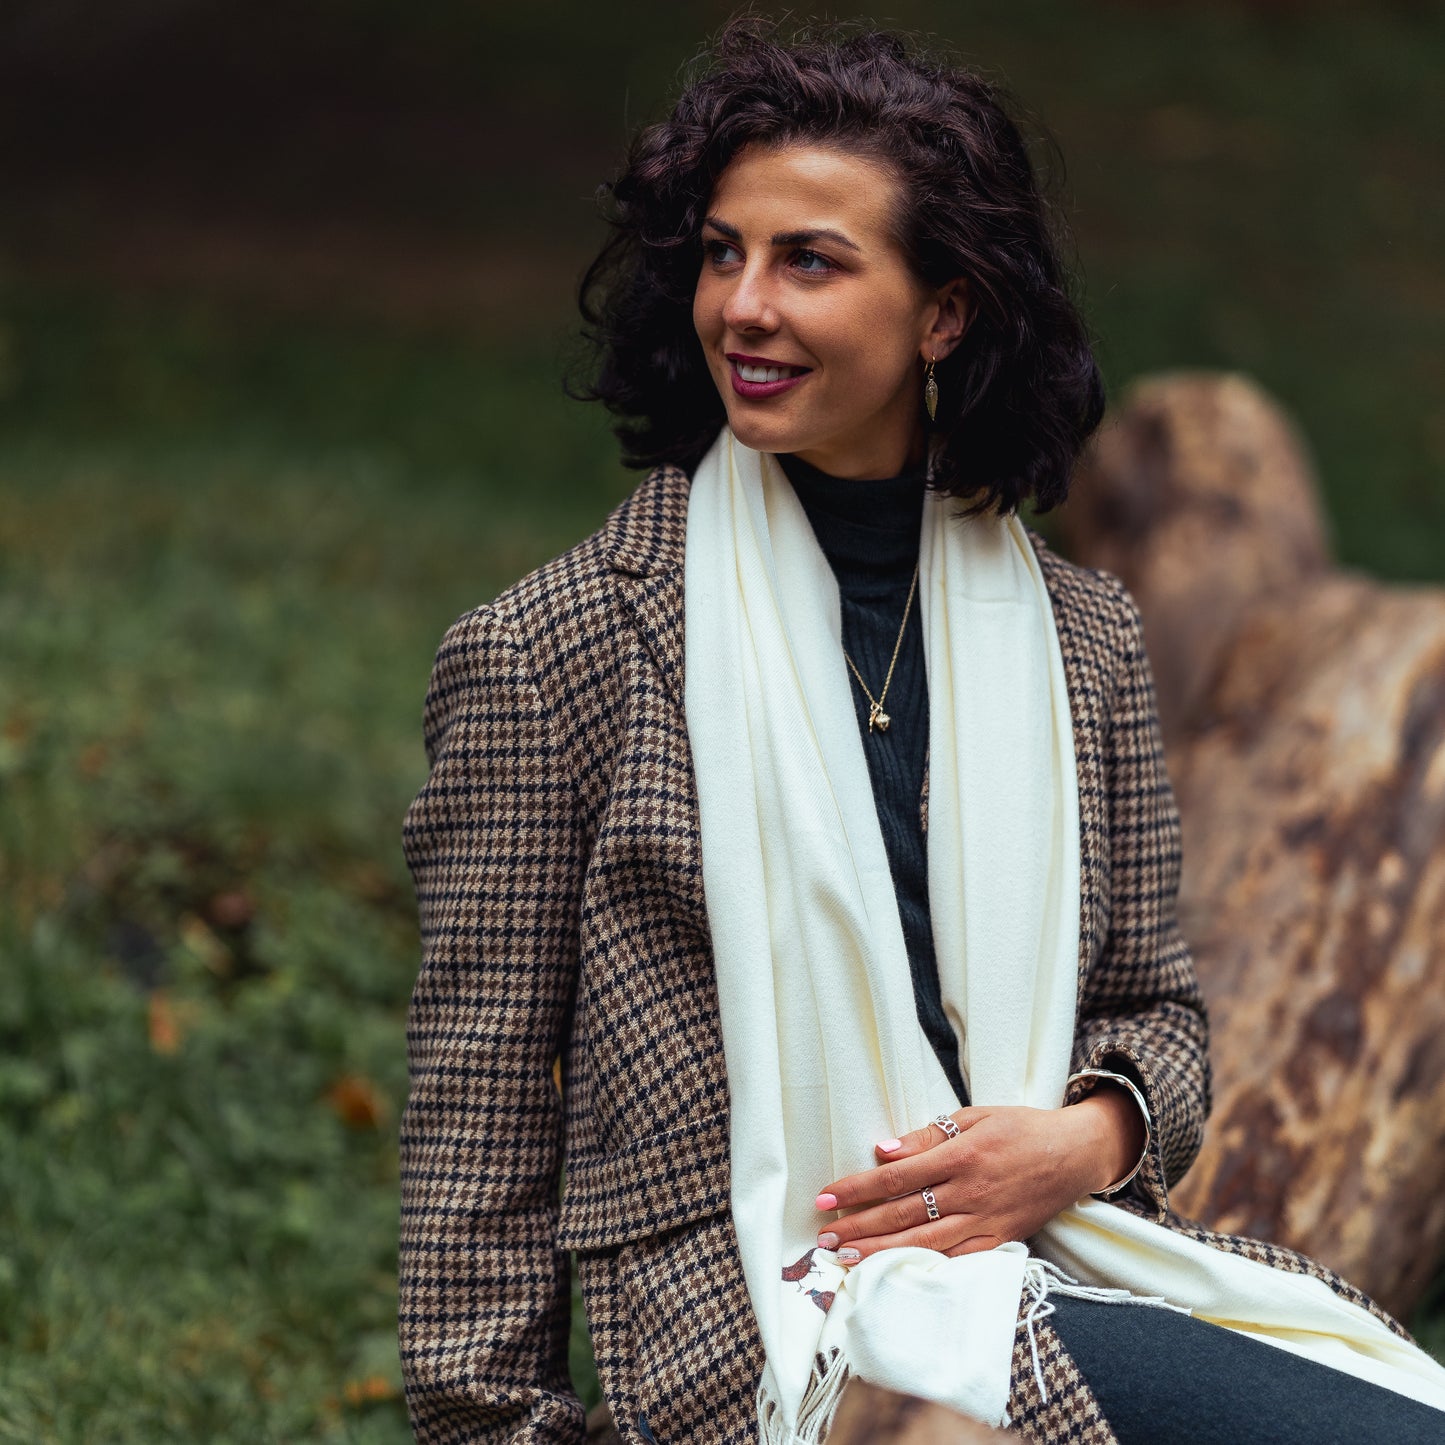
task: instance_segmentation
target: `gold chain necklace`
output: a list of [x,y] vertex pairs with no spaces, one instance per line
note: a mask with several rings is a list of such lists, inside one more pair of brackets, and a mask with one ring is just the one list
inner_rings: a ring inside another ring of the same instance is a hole
[[885,681],[877,698],[873,696],[852,658],[844,648],[844,655],[847,663],[870,705],[868,720],[869,731],[887,732],[892,719],[884,710],[884,701],[893,676],[913,603],[919,574],[919,567],[916,563],[902,620]]

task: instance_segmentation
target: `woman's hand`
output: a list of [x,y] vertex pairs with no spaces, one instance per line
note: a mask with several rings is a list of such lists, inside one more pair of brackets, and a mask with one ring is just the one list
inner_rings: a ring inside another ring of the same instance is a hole
[[[1121,1089],[1103,1087],[1075,1105],[1051,1111],[1026,1107],[966,1108],[952,1115],[961,1132],[951,1139],[935,1124],[877,1145],[881,1166],[831,1183],[818,1196],[819,1211],[852,1211],[822,1227],[819,1247],[838,1250],[843,1263],[855,1262],[888,1247],[919,1246],[954,1255],[989,1249],[1008,1241],[1026,1239],[1078,1198],[1107,1188],[1131,1170],[1145,1142],[1143,1121],[1132,1098]],[[941,1217],[930,1222],[921,1191],[931,1187]]]

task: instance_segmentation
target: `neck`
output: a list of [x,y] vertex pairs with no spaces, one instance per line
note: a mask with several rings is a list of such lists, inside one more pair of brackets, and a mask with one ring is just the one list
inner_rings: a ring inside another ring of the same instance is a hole
[[[778,453],[778,459],[794,484],[805,481],[831,491],[838,496],[856,497],[858,506],[867,507],[871,489],[878,488],[880,493],[898,484],[906,483],[910,498],[915,488],[921,488],[926,481],[922,460],[907,460],[895,471],[875,470],[856,472],[834,472],[813,460],[813,453]],[[882,500],[881,496],[874,499],[875,503]]]
[[925,448],[922,434],[917,434],[902,442],[887,442],[864,451],[821,448],[804,449],[791,454],[818,471],[839,479],[858,480],[892,477],[921,470],[925,460]]

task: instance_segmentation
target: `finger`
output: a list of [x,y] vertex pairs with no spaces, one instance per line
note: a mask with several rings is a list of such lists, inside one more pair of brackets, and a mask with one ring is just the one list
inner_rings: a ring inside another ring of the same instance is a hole
[[816,1205],[821,1212],[869,1206],[914,1192],[933,1183],[949,1172],[919,1153],[844,1178],[829,1185],[817,1196]]
[[983,1252],[1000,1247],[1004,1241],[994,1234],[972,1235],[960,1243],[944,1251],[953,1257],[979,1252]]
[[[962,1132],[958,1139],[946,1139],[939,1128],[930,1126],[940,1142],[933,1146],[900,1151],[885,1164],[844,1178],[828,1185],[817,1197],[816,1206],[822,1212],[867,1206],[916,1191],[941,1179],[956,1178],[969,1167],[973,1152]],[[945,1143],[950,1147],[946,1156],[935,1152]]]
[[[978,1120],[978,1110],[966,1108],[939,1116],[919,1129],[911,1131],[898,1139],[884,1140],[875,1145],[875,1150],[880,1156],[890,1160],[912,1157],[936,1147],[971,1127]],[[948,1130],[937,1119],[949,1119],[954,1127]]]
[[881,1141],[875,1145],[875,1152],[884,1159],[893,1160],[916,1156],[932,1148],[947,1137],[940,1129],[931,1124],[904,1134],[900,1138]]
[[969,1239],[977,1238],[978,1221],[970,1216],[946,1215],[935,1221],[930,1221],[906,1230],[856,1239],[839,1248],[840,1263],[852,1264],[887,1249],[911,1246],[932,1249],[942,1253],[954,1253]]
[[[913,1192],[894,1199],[879,1203],[829,1222],[823,1226],[818,1236],[819,1247],[833,1249],[861,1238],[891,1235],[913,1229],[929,1222],[927,1208],[920,1192]],[[938,1205],[941,1214],[946,1212]]]

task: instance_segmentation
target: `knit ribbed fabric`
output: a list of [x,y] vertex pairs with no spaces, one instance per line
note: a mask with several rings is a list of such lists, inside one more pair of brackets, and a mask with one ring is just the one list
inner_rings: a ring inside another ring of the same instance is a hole
[[[881,480],[838,479],[790,455],[780,455],[781,462],[839,585],[843,644],[876,699],[887,677],[919,552],[925,480],[922,468]],[[919,1022],[962,1104],[968,1103],[955,1036],[943,1009],[929,910],[926,844],[920,812],[930,728],[921,607],[915,597],[884,706],[892,722],[886,732],[868,729],[869,701],[854,679],[853,694],[872,789],[903,928]]]

